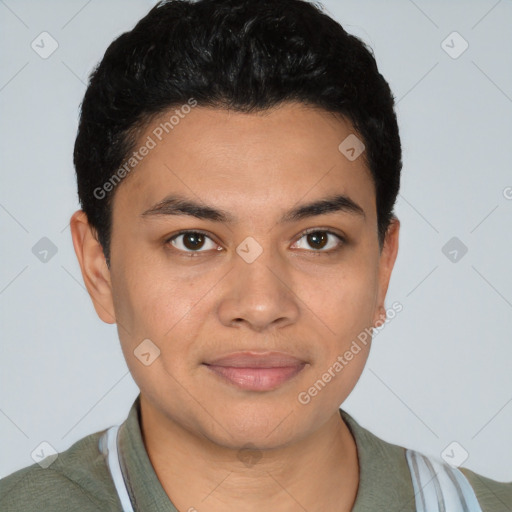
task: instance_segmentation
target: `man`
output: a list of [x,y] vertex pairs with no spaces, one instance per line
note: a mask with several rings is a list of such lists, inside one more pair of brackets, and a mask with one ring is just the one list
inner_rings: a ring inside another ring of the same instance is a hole
[[[45,468],[35,465],[1,480],[0,510],[284,511],[512,510],[512,484],[495,482],[466,469],[459,472],[375,437],[339,407],[357,383],[369,354],[372,338],[363,334],[386,321],[385,297],[398,249],[399,221],[392,211],[400,184],[401,148],[391,92],[366,46],[310,3],[300,0],[204,0],[161,2],[129,32],[114,40],[92,76],[84,99],[74,155],[81,207],[71,218],[72,238],[85,283],[100,319],[117,325],[125,360],[141,392],[122,427],[84,437]],[[433,467],[429,481],[421,478]]]

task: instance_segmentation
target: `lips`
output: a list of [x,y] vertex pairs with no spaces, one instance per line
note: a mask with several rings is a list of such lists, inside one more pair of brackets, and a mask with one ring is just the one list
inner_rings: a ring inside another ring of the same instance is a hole
[[249,351],[234,353],[203,363],[207,369],[220,377],[225,382],[245,390],[260,391],[269,391],[277,388],[297,375],[305,366],[306,362],[289,354],[280,352],[257,352]]
[[246,351],[233,353],[227,355],[207,362],[208,365],[230,367],[264,368],[287,367],[296,366],[305,363],[305,362],[289,354],[281,352],[262,352]]

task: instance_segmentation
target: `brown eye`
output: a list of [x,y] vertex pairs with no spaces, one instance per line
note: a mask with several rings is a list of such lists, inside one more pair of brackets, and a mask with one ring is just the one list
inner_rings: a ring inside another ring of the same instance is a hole
[[[213,249],[217,246],[206,234],[200,232],[188,231],[177,234],[167,241],[177,249],[184,252],[207,252],[203,249]],[[208,247],[208,242],[210,243],[210,247]]]
[[184,235],[183,242],[185,247],[191,250],[195,250],[201,248],[204,244],[205,236],[200,233],[189,233]]
[[[326,230],[319,230],[317,229],[304,233],[302,237],[294,244],[298,249],[314,250],[311,252],[330,253],[340,249],[345,241],[343,237],[333,232]],[[302,245],[301,248],[300,243],[305,238],[307,246]]]
[[307,240],[311,247],[315,248],[316,249],[321,249],[326,245],[328,241],[328,237],[325,232],[315,232],[307,235]]

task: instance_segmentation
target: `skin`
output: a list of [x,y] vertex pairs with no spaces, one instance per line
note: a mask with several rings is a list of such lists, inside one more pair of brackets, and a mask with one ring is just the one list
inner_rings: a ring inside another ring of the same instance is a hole
[[[350,346],[360,332],[385,318],[385,297],[398,249],[399,221],[394,218],[381,251],[378,244],[375,187],[363,157],[350,162],[337,147],[354,130],[351,123],[322,110],[291,102],[261,114],[246,114],[196,106],[137,166],[114,193],[110,270],[84,212],[76,211],[71,220],[72,237],[83,277],[99,318],[108,323],[116,323],[127,364],[141,392],[142,433],[148,454],[163,487],[178,510],[208,510],[351,511],[360,481],[356,444],[338,410],[359,379],[368,357],[370,342],[305,406],[298,401],[298,394],[309,389]],[[300,373],[276,389],[265,392],[241,390],[211,373],[201,362],[232,352],[246,350],[273,350],[287,352],[308,362]],[[237,221],[229,224],[177,215],[142,217],[143,212],[173,192],[229,212]],[[365,216],[339,211],[283,224],[278,223],[283,213],[299,205],[334,194],[346,194],[363,208]],[[147,367],[134,356],[134,350],[147,337],[160,349],[160,355]],[[205,231],[209,237],[191,258],[190,240],[182,235],[172,243],[166,241],[182,229]],[[258,242],[264,252],[250,265],[235,250],[249,235]],[[305,229],[328,230],[347,238],[334,253],[339,241],[333,234],[323,243],[308,242]],[[253,458],[242,460],[240,449],[251,442]],[[140,135],[140,146],[162,119],[158,119]]]

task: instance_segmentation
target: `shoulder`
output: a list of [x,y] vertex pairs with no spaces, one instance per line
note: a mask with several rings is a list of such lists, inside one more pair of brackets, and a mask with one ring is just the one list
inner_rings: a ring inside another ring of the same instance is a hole
[[119,511],[120,507],[114,487],[103,456],[97,447],[101,433],[99,432],[79,440],[67,450],[58,454],[57,458],[48,466],[35,464],[15,472],[0,480],[0,511],[5,512],[17,512],[38,510],[95,512],[104,511]]
[[[425,492],[429,487],[434,488],[444,475],[453,474],[450,466],[438,457],[387,442],[363,427],[347,412],[340,409],[342,416],[346,421],[355,436],[362,465],[372,469],[361,468],[362,472],[371,473],[372,486],[377,486],[379,493],[388,493],[396,503],[405,503],[408,510],[413,509],[416,498],[413,487],[413,481],[419,477],[418,472],[413,479],[410,459],[406,453],[416,454],[423,460],[429,461],[423,469],[428,469],[423,478]],[[457,468],[466,479],[474,494],[483,512],[498,512],[512,511],[512,482],[499,482],[478,474],[464,467]],[[417,471],[422,472],[418,466]]]
[[440,492],[450,503],[453,499],[462,506],[464,510],[482,510],[482,512],[498,512],[512,511],[512,482],[499,482],[478,474],[464,467],[454,467],[437,456],[428,455],[411,449],[405,449],[406,456],[411,462],[411,474],[415,473],[414,478],[422,500],[434,507]]
[[490,479],[484,476],[478,474],[466,468],[460,467],[459,469],[467,479],[474,490],[483,512],[488,512],[512,510],[512,482],[502,482]]

